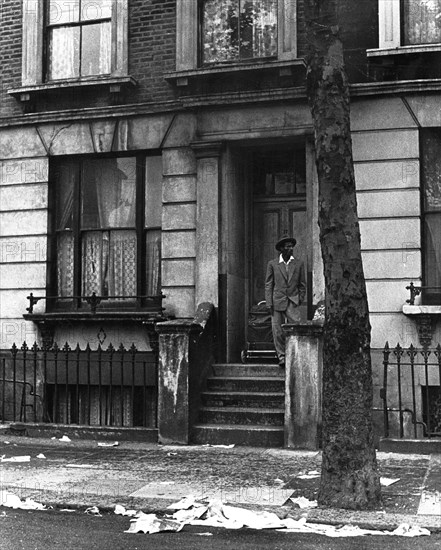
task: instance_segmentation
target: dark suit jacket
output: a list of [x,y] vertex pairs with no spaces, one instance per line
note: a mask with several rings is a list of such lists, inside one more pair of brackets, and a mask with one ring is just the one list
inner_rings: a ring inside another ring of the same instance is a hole
[[306,289],[304,266],[303,262],[296,258],[288,264],[288,274],[286,271],[286,267],[284,263],[279,263],[279,257],[268,262],[265,285],[265,299],[268,307],[272,307],[277,311],[285,311],[288,306],[288,301],[292,302],[296,305],[300,305],[304,300]]

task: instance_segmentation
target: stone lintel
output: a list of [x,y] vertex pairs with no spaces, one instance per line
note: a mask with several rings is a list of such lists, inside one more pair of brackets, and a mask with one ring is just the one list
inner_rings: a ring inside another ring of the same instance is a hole
[[223,142],[219,141],[207,142],[201,141],[191,143],[191,147],[195,154],[196,158],[200,159],[207,158],[220,157],[223,145]]
[[178,319],[162,322],[156,324],[156,331],[161,334],[172,333],[188,333],[201,332],[203,329],[203,327],[192,319],[188,319],[182,318],[183,319]]

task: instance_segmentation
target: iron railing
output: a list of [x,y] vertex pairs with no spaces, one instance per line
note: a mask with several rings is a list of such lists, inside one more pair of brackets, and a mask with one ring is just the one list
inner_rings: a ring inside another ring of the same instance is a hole
[[383,351],[383,387],[381,391],[381,396],[383,400],[384,424],[384,436],[389,437],[396,434],[391,434],[391,415],[398,419],[398,426],[393,426],[399,438],[412,437],[428,437],[441,436],[441,347],[439,343],[436,348],[416,348],[412,345],[406,349],[402,348],[399,344],[392,350],[387,342]]
[[35,343],[31,348],[25,343],[19,348],[14,344],[10,350],[1,352],[0,379],[0,422],[30,422],[125,427],[156,427],[157,403],[157,362],[155,353],[150,351],[140,351],[133,345],[128,349],[121,345],[117,349],[110,344],[105,350],[100,345],[93,351],[88,344],[84,350],[78,345],[73,349],[66,343],[61,349],[56,343],[50,348],[40,347]]
[[441,293],[441,287],[435,286],[415,286],[413,282],[409,282],[411,283],[405,288],[410,292],[410,298],[405,301],[410,305],[414,305],[416,296],[423,295],[423,300],[424,302],[425,294],[435,294],[435,296],[439,296]]

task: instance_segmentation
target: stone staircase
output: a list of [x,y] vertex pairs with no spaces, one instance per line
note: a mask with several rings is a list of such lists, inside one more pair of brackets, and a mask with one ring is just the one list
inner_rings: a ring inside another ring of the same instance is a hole
[[206,391],[202,392],[202,405],[199,415],[199,421],[193,428],[192,442],[199,444],[231,444],[264,447],[283,447],[284,441],[285,371],[276,364],[238,364],[213,364],[213,374],[208,378]]

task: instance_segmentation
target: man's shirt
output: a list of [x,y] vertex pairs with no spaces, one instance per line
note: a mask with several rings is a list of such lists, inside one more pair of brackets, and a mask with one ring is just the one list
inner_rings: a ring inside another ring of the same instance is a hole
[[286,263],[285,260],[283,258],[282,254],[280,254],[279,259],[279,263],[284,263],[285,265],[286,272],[288,273],[288,266],[291,261],[294,261],[294,257],[291,255],[288,261]]

